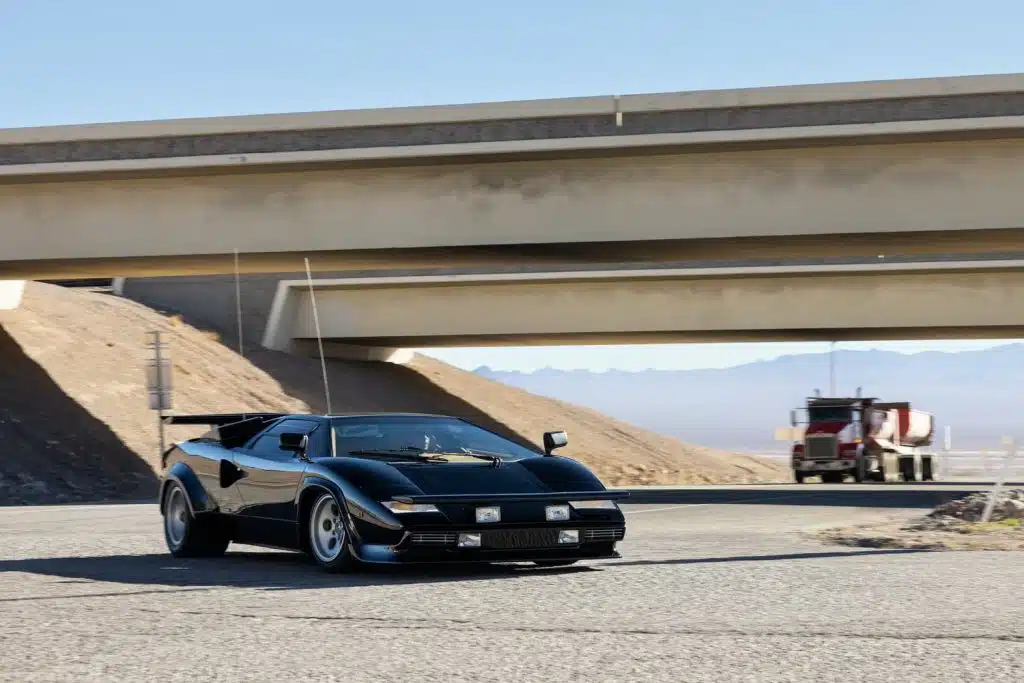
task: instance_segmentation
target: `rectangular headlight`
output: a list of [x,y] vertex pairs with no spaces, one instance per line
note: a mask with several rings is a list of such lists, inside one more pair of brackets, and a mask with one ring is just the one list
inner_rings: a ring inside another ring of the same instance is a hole
[[575,509],[597,509],[618,510],[618,505],[612,500],[589,500],[585,501],[570,501],[570,505]]
[[559,530],[558,543],[561,544],[575,544],[579,543],[579,530]]
[[481,547],[481,534],[477,533],[463,533],[458,535],[458,547],[463,548]]
[[475,517],[477,523],[490,523],[499,522],[501,518],[500,508],[496,506],[490,507],[482,507],[476,508]]
[[382,505],[395,513],[410,513],[439,512],[435,505],[431,504],[416,504],[404,503],[396,501],[382,501]]
[[568,505],[554,505],[552,506],[546,506],[545,515],[547,521],[564,521],[569,519],[570,513],[570,509]]

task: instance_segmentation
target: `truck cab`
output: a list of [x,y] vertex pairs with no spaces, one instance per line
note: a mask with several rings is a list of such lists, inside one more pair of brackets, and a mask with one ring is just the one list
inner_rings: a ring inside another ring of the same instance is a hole
[[[792,462],[796,480],[801,483],[805,477],[819,475],[825,483],[840,483],[850,474],[855,474],[857,457],[863,449],[866,435],[865,416],[874,399],[857,397],[832,397],[828,398],[815,397],[807,399],[805,409],[806,420],[802,439],[793,445]],[[795,418],[793,426],[797,426]]]

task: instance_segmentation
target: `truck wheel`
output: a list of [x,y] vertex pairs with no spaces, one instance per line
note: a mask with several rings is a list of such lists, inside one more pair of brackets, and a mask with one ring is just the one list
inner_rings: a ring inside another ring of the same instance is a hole
[[802,471],[794,471],[794,478],[796,483],[800,484],[804,483],[805,475]]
[[922,458],[922,481],[935,481],[935,471],[933,459],[930,455]]
[[896,483],[902,480],[903,471],[902,466],[902,459],[897,453],[885,451],[880,457],[880,464],[879,468],[882,473],[882,481],[889,483]]
[[917,473],[917,459],[912,457],[905,457],[899,459],[899,465],[901,477],[904,482],[915,482],[918,480]]

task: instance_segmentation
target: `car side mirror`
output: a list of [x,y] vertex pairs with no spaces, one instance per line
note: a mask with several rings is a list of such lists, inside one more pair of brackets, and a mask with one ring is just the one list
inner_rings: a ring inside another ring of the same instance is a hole
[[557,431],[553,432],[546,432],[543,436],[544,454],[550,456],[555,449],[563,447],[567,445],[568,441],[567,435],[565,431]]
[[280,436],[279,446],[281,450],[293,452],[297,454],[301,454],[305,452],[307,445],[308,439],[307,435],[298,433],[282,433]]
[[791,427],[795,427],[797,423],[797,419],[796,410],[792,410],[790,411],[790,415]]

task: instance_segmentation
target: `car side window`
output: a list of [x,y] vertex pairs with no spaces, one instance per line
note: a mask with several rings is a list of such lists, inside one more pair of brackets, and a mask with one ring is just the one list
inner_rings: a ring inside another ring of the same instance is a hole
[[304,420],[284,420],[266,431],[250,446],[249,451],[255,455],[272,459],[290,459],[296,457],[293,452],[280,450],[280,434],[285,433],[297,433],[310,435],[318,427],[317,423]]

